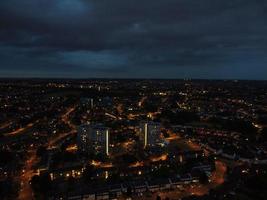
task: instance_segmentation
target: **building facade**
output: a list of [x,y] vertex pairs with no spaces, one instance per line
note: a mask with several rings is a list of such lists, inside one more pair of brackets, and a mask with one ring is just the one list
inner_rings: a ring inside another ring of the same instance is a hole
[[162,143],[161,128],[161,124],[156,122],[141,122],[139,128],[139,135],[142,143],[145,149],[147,147],[152,147]]
[[109,129],[101,124],[87,124],[79,127],[78,132],[78,146],[80,151],[84,152],[88,152],[93,151],[97,153],[103,153],[107,155],[109,155],[109,144],[110,138],[109,134]]

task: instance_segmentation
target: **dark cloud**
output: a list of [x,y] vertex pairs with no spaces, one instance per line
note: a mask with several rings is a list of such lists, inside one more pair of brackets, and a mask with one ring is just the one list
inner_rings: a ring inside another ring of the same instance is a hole
[[6,0],[0,2],[0,73],[4,76],[32,76],[66,76],[79,77],[83,76],[108,77],[145,77],[182,78],[186,77],[201,78],[243,78],[260,79],[267,76],[267,2],[263,0],[252,1],[248,0],[234,0],[230,1],[212,0],[197,1],[193,0],[148,0],[144,1],[138,0],[63,0],[59,1],[49,0]]

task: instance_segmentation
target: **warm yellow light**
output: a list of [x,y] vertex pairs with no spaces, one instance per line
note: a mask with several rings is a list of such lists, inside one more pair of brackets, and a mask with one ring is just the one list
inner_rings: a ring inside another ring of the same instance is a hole
[[106,155],[109,155],[109,130],[107,130],[106,133]]
[[145,138],[143,139],[145,139],[144,143],[145,141],[144,146],[145,148],[147,146],[148,132],[148,125],[149,124],[145,123]]
[[107,171],[105,171],[105,179],[108,179],[109,175],[109,172]]

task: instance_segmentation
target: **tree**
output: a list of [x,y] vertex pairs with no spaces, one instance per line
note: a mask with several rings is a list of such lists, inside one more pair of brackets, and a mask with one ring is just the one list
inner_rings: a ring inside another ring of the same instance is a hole
[[88,164],[85,168],[84,172],[83,173],[83,177],[86,182],[91,180],[95,172],[95,169],[93,165],[92,164]]
[[167,130],[162,130],[162,131],[164,138],[166,138],[170,137],[169,132],[168,134]]
[[161,197],[158,195],[157,194],[156,200],[161,200]]
[[15,184],[15,182],[11,179],[7,178],[9,179],[1,180],[0,183],[0,193],[1,199],[14,199],[17,194],[17,190],[19,186]]
[[38,148],[36,154],[38,157],[43,157],[47,152],[47,151],[46,147],[42,146],[41,146],[39,147]]
[[69,177],[67,181],[68,185],[68,191],[71,191],[72,190],[75,183],[75,179],[73,177]]
[[128,186],[127,189],[127,194],[126,192],[127,196],[131,196],[132,194],[132,190],[131,186]]
[[266,127],[262,129],[260,136],[260,141],[263,142],[267,142],[267,128]]
[[203,173],[200,173],[199,178],[199,180],[201,184],[205,184],[208,183],[209,178],[208,177],[206,173],[205,172],[201,172]]
[[33,176],[31,180],[31,184],[36,194],[37,193],[43,195],[41,196],[46,196],[49,191],[51,188],[51,186],[52,182],[50,177],[49,174],[44,174],[39,176],[37,175]]

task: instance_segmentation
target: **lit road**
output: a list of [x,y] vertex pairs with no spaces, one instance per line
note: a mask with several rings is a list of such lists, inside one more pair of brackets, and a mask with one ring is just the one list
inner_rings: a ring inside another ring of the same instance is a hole
[[138,104],[139,107],[143,106],[144,103],[147,98],[146,96],[144,97],[142,97]]
[[[38,163],[38,159],[36,155],[36,153],[37,149],[32,149],[31,146],[28,152],[28,158],[25,162],[24,170],[23,170],[18,178],[21,184],[21,186],[18,197],[18,200],[33,200],[34,198],[32,189],[30,183],[31,178],[35,175],[33,168],[34,165]],[[73,107],[68,109],[66,113],[63,114],[61,118],[64,122],[70,126],[71,130],[70,132],[64,133],[52,138],[50,138],[47,145],[52,146],[63,138],[67,136],[76,132],[76,126],[70,122],[69,118],[70,114],[74,111],[76,107]]]
[[32,200],[34,199],[31,187],[32,186],[28,183],[35,174],[33,168],[33,167],[38,161],[38,159],[36,155],[36,150],[33,150],[28,152],[29,153],[29,157],[27,161],[25,163],[24,169],[21,173],[20,177],[19,178],[21,186],[21,188],[19,192],[18,200]]
[[4,123],[0,125],[0,129],[4,129],[11,125],[13,123],[11,122],[8,122]]
[[166,191],[158,192],[153,194],[152,197],[140,197],[140,199],[149,200],[156,199],[157,194],[158,195],[162,198],[160,199],[164,199],[167,197],[171,199],[179,199],[190,196],[194,195],[197,196],[202,196],[209,193],[210,190],[215,188],[224,183],[224,178],[226,174],[227,169],[226,164],[220,161],[216,161],[215,166],[216,164],[216,169],[212,174],[210,178],[210,182],[206,184],[196,184],[192,185],[192,184],[183,187],[183,189],[176,189],[173,191]]
[[89,163],[96,167],[104,169],[107,168],[112,168],[113,166],[113,164],[111,163],[103,163],[99,161],[98,161],[93,160]]
[[18,129],[12,132],[4,134],[4,136],[13,136],[18,135],[26,131],[31,128],[37,123],[40,121],[37,120],[36,122],[32,123],[30,123],[24,127]]
[[71,107],[71,109],[70,107],[64,115],[63,114],[61,118],[63,122],[69,125],[69,126],[72,130],[76,130],[76,126],[73,124],[72,124],[70,119],[69,118],[70,114],[75,111],[76,107]]
[[[227,170],[227,164],[222,160],[216,160],[215,163],[215,170],[212,174],[210,178],[210,181],[206,184],[191,184],[187,186],[183,186],[185,187],[181,190],[176,188],[174,191],[169,191],[156,193],[151,196],[153,197],[143,197],[140,199],[148,199],[146,200],[156,199],[156,195],[160,195],[162,200],[168,197],[171,199],[180,199],[185,197],[194,195],[197,196],[202,196],[209,193],[210,190],[215,188],[224,183]],[[191,150],[200,150],[201,148],[198,144],[192,141],[184,139],[179,137],[177,138],[171,135],[170,140],[176,144],[178,144]]]
[[212,175],[210,178],[211,182],[207,184],[203,185],[197,185],[197,186],[192,188],[188,188],[188,191],[192,194],[193,194],[197,196],[202,196],[209,193],[208,192],[212,189],[215,188],[220,185],[224,183],[225,181],[225,176],[227,169],[227,168],[226,164],[221,161],[216,161],[215,163],[216,169],[212,174]]
[[167,154],[162,154],[164,155],[161,155],[157,157],[152,157],[151,160],[152,162],[156,162],[163,161],[167,160],[168,156]]
[[61,120],[71,128],[71,131],[64,133],[61,134],[52,138],[48,141],[48,148],[53,148],[54,145],[59,141],[60,141],[66,137],[67,137],[76,133],[76,126],[73,124],[72,124],[70,119],[69,118],[70,114],[75,111],[76,107],[72,107],[70,108],[62,115]]

